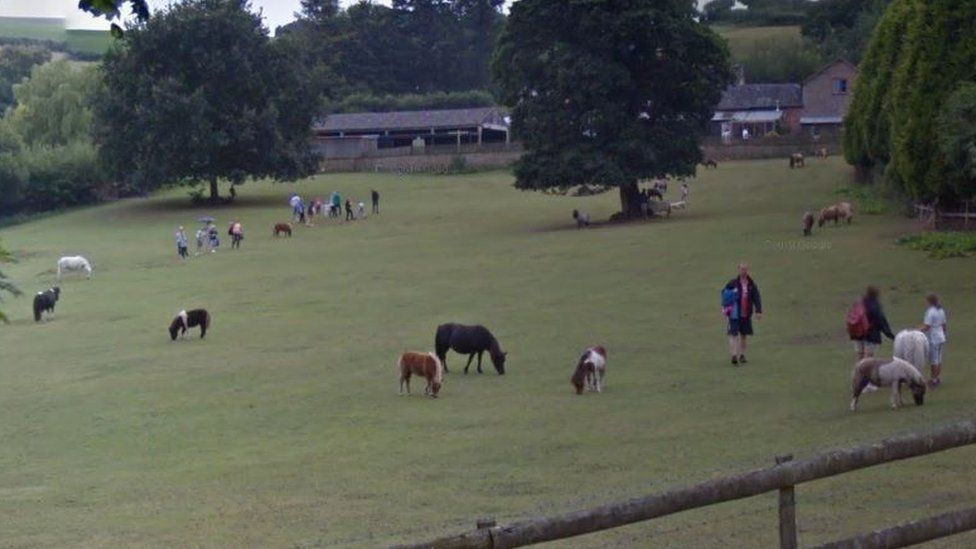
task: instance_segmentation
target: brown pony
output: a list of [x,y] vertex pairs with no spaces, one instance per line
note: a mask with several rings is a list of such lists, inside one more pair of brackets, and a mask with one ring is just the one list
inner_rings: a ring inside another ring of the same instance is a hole
[[805,167],[805,156],[801,153],[794,153],[790,155],[789,164],[790,168],[800,168]]
[[406,394],[410,395],[410,379],[412,375],[417,375],[427,379],[425,394],[436,399],[442,386],[444,369],[441,361],[434,353],[404,352],[397,362],[397,368],[400,373],[400,395],[404,395],[404,385],[406,389]]
[[276,237],[280,236],[280,234],[285,234],[289,237],[293,236],[292,235],[292,227],[290,223],[285,223],[279,222],[274,225],[273,232],[273,236]]
[[804,214],[802,219],[803,229],[803,236],[810,236],[812,231],[812,227],[814,223],[814,217],[812,213],[808,211]]

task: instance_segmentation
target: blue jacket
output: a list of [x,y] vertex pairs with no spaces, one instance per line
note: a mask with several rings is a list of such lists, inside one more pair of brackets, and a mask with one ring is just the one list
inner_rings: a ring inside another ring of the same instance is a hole
[[741,311],[741,288],[739,282],[739,278],[735,277],[727,283],[723,290],[723,294],[726,290],[733,291],[735,298],[732,311],[730,318],[734,320],[741,318],[751,318],[754,312],[762,314],[762,303],[760,293],[757,286],[750,276],[747,280],[749,295],[749,306],[747,311]]

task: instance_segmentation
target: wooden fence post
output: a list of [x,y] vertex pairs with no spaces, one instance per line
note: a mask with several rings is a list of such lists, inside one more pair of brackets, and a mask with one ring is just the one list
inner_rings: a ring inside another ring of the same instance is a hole
[[[797,549],[798,543],[796,523],[795,502],[795,486],[791,485],[779,488],[779,527],[780,545],[781,549]],[[788,462],[793,460],[793,454],[789,454],[774,457],[777,465]]]

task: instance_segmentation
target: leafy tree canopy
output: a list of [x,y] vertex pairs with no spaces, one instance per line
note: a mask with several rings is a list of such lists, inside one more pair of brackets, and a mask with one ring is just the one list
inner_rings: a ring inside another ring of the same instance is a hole
[[13,87],[17,105],[7,115],[11,127],[28,146],[41,145],[53,146],[66,144],[75,140],[88,138],[93,117],[90,103],[99,83],[96,67],[79,67],[64,60],[37,66],[32,70],[30,78]]
[[314,166],[308,147],[308,133],[319,93],[301,66],[290,41],[270,42],[259,16],[251,11],[249,3],[238,0],[187,0],[155,15],[148,21],[127,31],[121,42],[106,55],[103,72],[105,91],[96,99],[96,135],[101,155],[112,174],[132,192],[147,192],[165,184],[209,182],[211,201],[218,198],[217,179],[224,178],[238,184],[249,178],[293,179],[308,174]]
[[524,189],[564,188],[585,183],[620,187],[622,211],[628,216],[637,212],[637,181],[649,177],[692,176],[701,157],[698,140],[731,76],[725,42],[697,20],[693,2],[685,0],[635,0],[622,4],[608,0],[521,0],[513,5],[507,25],[500,39],[493,67],[504,103],[513,106],[514,131],[519,135],[527,151],[515,167],[516,187]]

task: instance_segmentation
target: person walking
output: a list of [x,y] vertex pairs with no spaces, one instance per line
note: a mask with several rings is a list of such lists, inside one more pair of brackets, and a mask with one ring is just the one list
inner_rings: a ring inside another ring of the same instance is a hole
[[195,255],[197,256],[201,255],[204,251],[204,245],[207,238],[207,234],[204,227],[200,227],[196,232],[196,250]]
[[372,210],[372,214],[379,214],[379,204],[380,196],[377,190],[373,189],[371,190]]
[[238,221],[234,221],[231,225],[230,230],[230,235],[232,239],[232,249],[240,249],[241,243],[244,237],[243,232],[242,224]]
[[347,221],[356,219],[353,213],[351,200],[348,197],[345,202],[345,210],[346,214],[345,219]]
[[178,254],[180,258],[185,260],[188,256],[187,236],[186,235],[183,226],[179,226],[175,234],[175,237],[178,250]]
[[[860,303],[861,311],[857,310],[859,304],[854,305],[853,311],[848,314],[848,323],[851,340],[854,341],[855,349],[858,361],[875,356],[882,342],[882,335],[892,340],[895,338],[880,303],[880,291],[874,286],[868,286]],[[852,331],[851,326],[857,323],[859,314],[863,314],[866,325],[866,329],[858,331]]]
[[217,228],[213,223],[208,223],[207,236],[208,234],[210,252],[215,253],[220,244],[219,241],[219,232]]
[[331,206],[332,204],[331,213],[337,218],[340,216],[342,207],[341,206],[342,202],[341,200],[341,196],[338,191],[334,191],[331,198]]
[[745,354],[747,346],[747,338],[754,334],[752,323],[753,313],[759,321],[763,311],[761,297],[757,284],[749,275],[749,265],[745,262],[741,262],[738,267],[738,275],[727,283],[722,292],[723,313],[728,317],[728,327],[727,332],[731,357],[731,363],[735,365],[748,363]]
[[927,334],[929,345],[929,359],[931,372],[930,377],[930,385],[935,388],[941,384],[940,378],[943,361],[943,350],[947,337],[947,323],[946,314],[937,295],[933,293],[926,297],[928,307],[925,313],[923,323],[919,329]]

